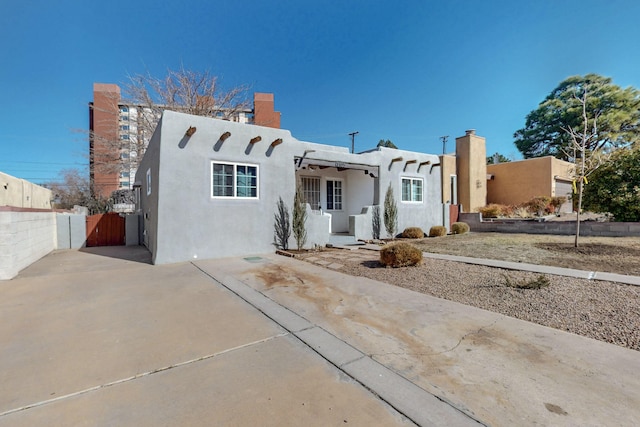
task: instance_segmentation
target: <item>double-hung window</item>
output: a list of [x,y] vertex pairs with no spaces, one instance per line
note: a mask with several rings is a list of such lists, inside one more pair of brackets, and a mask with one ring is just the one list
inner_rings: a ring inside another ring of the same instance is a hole
[[402,202],[423,202],[423,178],[402,178]]
[[258,166],[254,165],[231,163],[211,162],[212,176],[212,181],[211,196],[214,198],[258,198]]
[[327,210],[342,210],[342,200],[343,196],[342,189],[342,181],[338,180],[332,180],[328,179],[326,182],[327,194]]

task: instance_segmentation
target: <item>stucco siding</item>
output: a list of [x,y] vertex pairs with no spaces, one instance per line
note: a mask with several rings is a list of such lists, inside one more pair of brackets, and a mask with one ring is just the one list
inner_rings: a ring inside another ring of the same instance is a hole
[[[347,147],[334,147],[297,140],[287,131],[166,111],[141,164],[136,180],[141,183],[140,197],[146,243],[153,255],[153,262],[158,264],[185,261],[191,259],[246,255],[273,251],[274,216],[277,202],[280,196],[291,211],[297,180],[300,176],[318,176],[321,180],[321,209],[330,214],[336,231],[349,231],[349,215],[360,214],[364,206],[382,203],[387,186],[392,183],[399,209],[399,227],[418,226],[425,228],[441,223],[440,174],[437,156],[383,148],[360,154],[349,153]],[[241,167],[257,167],[258,193],[256,198],[212,197],[212,162]],[[422,179],[424,192],[421,203],[407,204],[401,202],[401,179],[405,176]],[[329,216],[319,216],[307,224],[312,229],[305,247],[327,244]],[[327,210],[326,182],[330,179],[341,180],[343,197],[341,209]],[[151,195],[146,195],[146,170],[150,170],[152,184]],[[188,138],[185,133],[189,127],[196,127],[196,132]],[[403,157],[403,162],[392,162],[391,158]]]
[[19,178],[0,172],[0,206],[7,206],[24,208],[47,209],[51,209],[52,191],[48,189]]
[[569,163],[561,161],[552,157],[537,158],[491,165],[487,165],[487,174],[492,175],[492,179],[487,182],[487,203],[494,203],[510,205],[520,204],[538,196],[554,196],[555,181],[554,175],[566,176]]

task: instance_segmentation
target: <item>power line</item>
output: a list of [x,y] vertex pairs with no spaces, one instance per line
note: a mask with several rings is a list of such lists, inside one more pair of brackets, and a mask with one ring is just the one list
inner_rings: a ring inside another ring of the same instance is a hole
[[62,165],[84,165],[88,164],[88,160],[86,163],[68,162],[46,162],[28,161],[6,160],[1,160],[0,164],[8,163],[9,164],[17,163],[38,164]]

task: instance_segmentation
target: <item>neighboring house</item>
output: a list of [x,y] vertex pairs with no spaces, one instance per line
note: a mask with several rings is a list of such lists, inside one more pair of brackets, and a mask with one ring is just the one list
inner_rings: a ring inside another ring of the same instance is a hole
[[[140,212],[143,218],[143,242],[150,250],[155,264],[185,261],[197,258],[213,258],[264,253],[274,250],[274,216],[280,196],[291,210],[297,183],[301,186],[308,204],[307,247],[325,246],[332,233],[347,233],[357,239],[370,239],[375,235],[374,206],[380,206],[378,223],[382,224],[382,207],[388,186],[393,188],[398,210],[398,233],[408,226],[418,226],[427,232],[432,225],[442,225],[444,208],[441,198],[441,174],[438,156],[382,147],[354,155],[346,148],[301,141],[291,136],[289,131],[165,111],[151,139],[135,176]],[[387,237],[384,225],[380,225],[380,236]],[[295,248],[295,240],[291,237],[290,246]]]
[[46,188],[22,179],[0,172],[0,206],[4,206],[20,208],[51,209],[52,191]]
[[567,198],[567,202],[561,206],[561,212],[572,212],[572,204],[569,199],[572,194],[572,185],[571,172],[573,164],[550,156],[495,164],[486,164],[485,138],[476,135],[474,130],[467,130],[465,136],[456,138],[456,153],[439,156],[442,167],[442,202],[458,206],[462,212],[474,212],[490,203],[509,205],[518,205],[539,196],[562,196]]
[[560,207],[561,212],[572,212],[572,203],[569,199],[572,194],[572,184],[571,171],[575,164],[550,156],[544,157],[487,165],[486,168],[488,176],[487,187],[487,203],[494,203],[508,205],[517,205],[528,201],[535,197],[542,196],[552,197],[559,196],[567,197],[567,202]]
[[[147,129],[154,129],[152,124],[160,120],[148,108],[122,100],[120,86],[113,84],[93,83],[93,101],[89,103],[89,136],[90,180],[92,192],[108,198],[114,190],[132,189],[139,159],[143,156],[152,132]],[[274,110],[274,96],[270,93],[254,93],[254,108],[234,112],[229,119],[240,123],[248,123],[276,128],[280,128],[280,113]]]

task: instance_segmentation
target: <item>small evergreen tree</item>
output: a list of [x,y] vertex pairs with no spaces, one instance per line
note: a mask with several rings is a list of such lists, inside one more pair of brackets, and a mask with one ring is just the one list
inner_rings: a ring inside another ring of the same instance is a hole
[[395,237],[398,225],[397,218],[397,207],[394,196],[393,189],[390,183],[386,192],[384,203],[384,222],[385,228],[388,234],[391,238]]
[[380,239],[381,224],[380,221],[380,207],[378,206],[373,206],[372,215],[372,235],[374,239]]
[[277,203],[277,211],[274,216],[275,219],[274,224],[274,245],[279,248],[284,250],[288,250],[288,240],[291,234],[291,229],[289,211],[281,197],[279,197],[279,201]]
[[298,250],[302,249],[306,242],[307,237],[306,226],[307,215],[305,202],[303,193],[300,186],[297,186],[294,199],[293,212],[293,232],[296,242]]

